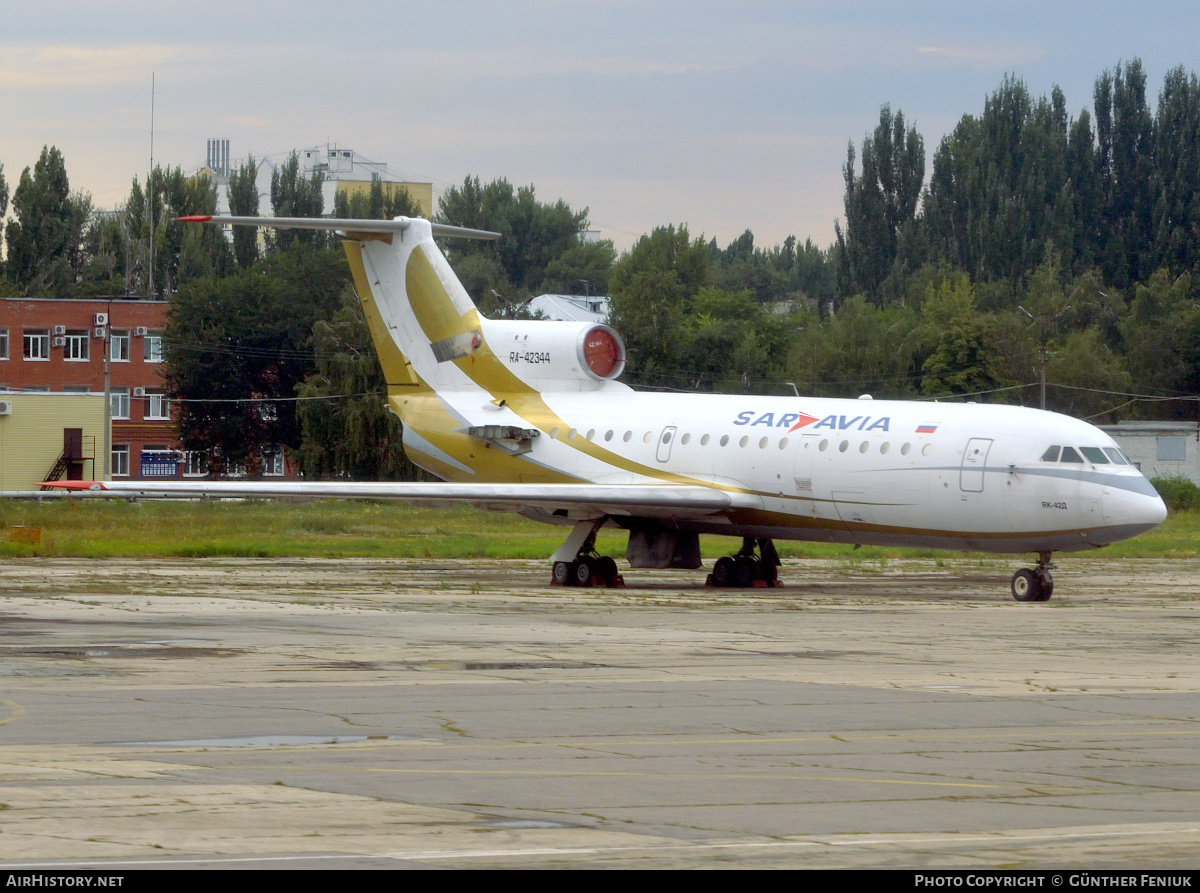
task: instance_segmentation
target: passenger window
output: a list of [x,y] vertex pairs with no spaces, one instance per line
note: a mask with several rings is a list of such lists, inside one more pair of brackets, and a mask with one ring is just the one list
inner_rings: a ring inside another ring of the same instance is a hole
[[721,447],[725,447],[729,441],[729,435],[722,435],[719,443]]
[[1057,462],[1059,458],[1060,446],[1056,445],[1048,448],[1042,456],[1040,461],[1047,462]]
[[1091,447],[1080,448],[1085,457],[1094,464],[1109,464],[1108,460],[1100,448]]
[[1063,448],[1061,455],[1060,461],[1067,463],[1077,463],[1082,464],[1084,460],[1074,448],[1068,446]]

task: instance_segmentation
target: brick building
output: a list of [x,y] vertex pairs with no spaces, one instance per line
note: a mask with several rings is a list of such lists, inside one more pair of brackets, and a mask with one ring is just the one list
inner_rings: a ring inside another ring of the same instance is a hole
[[107,370],[112,417],[109,472],[117,478],[174,477],[179,473],[178,437],[162,375],[162,335],[166,317],[167,302],[108,298],[81,300],[10,298],[0,301],[0,388],[13,391],[105,394]]

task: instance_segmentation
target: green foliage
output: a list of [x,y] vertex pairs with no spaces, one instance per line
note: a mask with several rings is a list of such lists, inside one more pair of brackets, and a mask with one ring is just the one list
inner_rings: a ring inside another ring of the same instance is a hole
[[114,273],[124,277],[127,293],[161,297],[173,294],[187,281],[205,276],[226,276],[234,267],[233,255],[223,234],[215,227],[202,227],[182,223],[175,218],[188,215],[210,215],[215,213],[217,200],[216,185],[205,176],[185,177],[180,167],[166,168],[157,165],[149,177],[145,189],[135,177],[122,217],[121,236],[124,243],[121,255],[115,256]]
[[914,127],[906,127],[902,111],[892,115],[890,107],[884,104],[874,135],[865,139],[862,145],[862,175],[856,178],[854,143],[849,144],[844,168],[846,227],[844,233],[838,223],[836,230],[841,262],[841,282],[844,294],[861,290],[878,303],[885,280],[891,275],[899,257],[902,234],[912,229],[924,178],[925,159],[923,139]]
[[357,480],[415,480],[423,476],[403,455],[401,422],[386,409],[386,387],[359,299],[351,287],[343,288],[340,309],[328,320],[318,320],[311,331],[317,371],[297,387],[302,438],[298,455],[303,473],[310,478],[330,477]]
[[[231,216],[257,216],[259,212],[259,195],[256,181],[257,169],[253,155],[249,155],[244,163],[230,174],[227,189],[227,198]],[[233,250],[239,268],[248,268],[258,260],[258,230],[251,227],[233,227]]]
[[44,147],[32,171],[26,167],[12,196],[13,218],[5,230],[8,278],[25,294],[31,296],[70,297],[74,295],[77,277],[83,265],[82,245],[84,228],[91,213],[91,198],[83,193],[71,194],[63,156],[56,147]]
[[[271,200],[274,217],[321,217],[323,212],[322,179],[319,171],[314,170],[308,178],[301,175],[298,155],[294,150],[283,165],[272,173],[271,188]],[[312,251],[323,250],[328,244],[327,232],[317,230],[277,229],[270,232],[269,243],[275,251],[286,251],[293,243],[297,243]]]
[[[450,187],[440,199],[437,220],[446,224],[499,232],[502,238],[494,241],[454,240],[446,246],[447,257],[458,272],[470,258],[478,258],[467,263],[471,283],[467,290],[486,313],[525,300],[548,287],[561,288],[566,279],[572,294],[576,279],[588,278],[587,290],[594,294],[603,289],[602,270],[605,255],[611,257],[612,247],[588,249],[580,238],[587,225],[587,209],[575,212],[561,199],[552,205],[538,202],[532,185],[515,189],[503,178],[482,186],[478,177],[467,177],[461,187]],[[558,263],[551,273],[551,263]]]
[[1152,478],[1150,482],[1158,492],[1171,512],[1191,511],[1200,508],[1200,488],[1188,478],[1183,476],[1161,476]]
[[276,446],[299,447],[300,428],[293,399],[297,386],[316,370],[310,338],[315,321],[331,317],[338,305],[338,296],[350,279],[344,254],[338,247],[314,253],[297,244],[291,250],[272,254],[251,268],[224,279],[200,279],[187,284],[172,300],[164,340],[167,386],[180,400],[179,427],[186,449],[214,451],[227,461],[258,467],[257,457]]

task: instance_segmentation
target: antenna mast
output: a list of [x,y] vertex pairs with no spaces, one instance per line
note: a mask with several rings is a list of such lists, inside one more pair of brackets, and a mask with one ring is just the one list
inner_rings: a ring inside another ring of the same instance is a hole
[[147,191],[149,226],[149,273],[148,296],[152,298],[155,294],[154,263],[154,197],[153,176],[154,164],[153,160],[154,136],[155,75],[152,71],[151,111],[150,132],[150,164],[147,182]]

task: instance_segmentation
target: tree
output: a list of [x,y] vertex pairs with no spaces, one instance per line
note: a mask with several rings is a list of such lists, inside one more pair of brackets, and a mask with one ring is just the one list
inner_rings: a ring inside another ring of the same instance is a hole
[[3,164],[0,162],[0,235],[3,235],[3,220],[7,212],[8,198],[9,198],[8,185],[3,174]]
[[317,320],[312,331],[317,371],[296,389],[300,399],[298,411],[302,429],[299,461],[306,478],[331,477],[360,480],[419,480],[423,475],[407,458],[402,449],[402,427],[397,417],[388,411],[386,387],[358,296],[348,286],[341,293],[341,307],[329,321]]
[[1167,73],[1159,100],[1157,116],[1154,125],[1154,157],[1157,170],[1158,188],[1153,212],[1154,223],[1155,263],[1166,268],[1173,274],[1200,272],[1200,151],[1200,85],[1195,74],[1187,74],[1181,66]]
[[[533,185],[515,189],[503,178],[482,186],[478,177],[467,176],[462,187],[449,188],[439,200],[438,221],[446,224],[500,232],[501,238],[495,241],[457,240],[447,246],[447,257],[457,271],[467,258],[482,257],[487,260],[472,262],[470,269],[476,291],[464,281],[464,285],[486,312],[495,308],[495,301],[489,300],[493,290],[511,301],[526,299],[545,286],[550,264],[583,245],[581,235],[587,226],[587,209],[575,212],[561,199],[552,204],[538,202]],[[582,261],[585,267],[602,258],[602,249],[589,254],[585,251],[567,260],[564,264]],[[561,281],[563,270],[562,265],[554,272],[551,284]]]
[[[231,216],[259,216],[259,195],[256,182],[257,168],[253,155],[249,155],[244,163],[230,174],[227,190],[227,198]],[[238,267],[244,269],[253,265],[258,259],[258,239],[259,231],[251,227],[233,227],[233,250]]]
[[179,432],[186,448],[218,454],[225,461],[256,467],[256,458],[280,446],[296,449],[302,439],[294,401],[297,386],[317,370],[310,338],[315,321],[331,316],[338,305],[338,296],[349,281],[348,264],[339,248],[312,253],[297,243],[290,251],[273,253],[253,267],[223,279],[199,279],[186,284],[171,300],[164,340],[168,389],[180,400]]
[[907,128],[902,111],[892,115],[889,105],[883,105],[873,137],[867,137],[862,143],[862,175],[856,178],[854,143],[848,145],[847,160],[844,166],[846,227],[844,233],[838,223],[835,228],[842,261],[843,290],[846,294],[860,289],[878,303],[884,281],[892,272],[898,258],[902,232],[913,225],[924,179],[924,143],[915,127]]
[[8,276],[25,294],[68,297],[73,294],[78,273],[82,266],[81,246],[84,227],[91,213],[91,197],[83,193],[71,194],[63,157],[56,147],[44,147],[32,172],[26,167],[12,196],[13,219],[5,230]]
[[[298,154],[294,150],[286,162],[277,170],[272,173],[271,200],[274,215],[278,217],[320,217],[323,212],[322,179],[319,171],[314,170],[308,178],[301,176]],[[314,251],[324,248],[328,242],[325,231],[277,229],[273,231],[270,243],[277,250],[285,250],[295,241]]]
[[339,189],[335,195],[334,216],[340,218],[369,219],[392,219],[399,216],[420,216],[421,210],[419,205],[404,186],[392,183],[384,184],[378,175],[373,175],[371,185],[367,191],[355,190],[352,194],[345,189]]
[[175,293],[186,281],[206,275],[223,276],[232,272],[234,265],[233,255],[223,234],[215,227],[198,227],[180,222],[177,217],[191,215],[210,215],[215,213],[217,200],[216,185],[206,176],[186,177],[180,167],[168,168],[156,166],[147,178],[145,189],[135,177],[124,209],[125,233],[129,241],[128,252],[130,260],[126,270],[128,293],[162,297]]
[[1118,64],[1111,73],[1106,72],[1097,79],[1094,94],[1097,123],[1098,158],[1104,195],[1101,240],[1101,260],[1106,280],[1123,289],[1151,274],[1151,246],[1148,238],[1153,231],[1152,214],[1155,205],[1153,147],[1153,117],[1146,101],[1146,78],[1140,60],[1135,58],[1125,65]]

